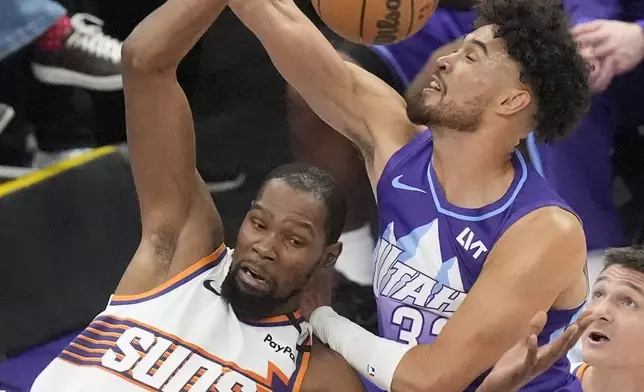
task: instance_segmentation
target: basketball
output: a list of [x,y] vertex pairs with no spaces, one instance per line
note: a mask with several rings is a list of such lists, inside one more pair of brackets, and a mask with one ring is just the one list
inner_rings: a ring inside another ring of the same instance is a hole
[[383,45],[392,44],[403,40],[419,31],[436,9],[439,0],[312,0],[316,12],[328,27],[336,33],[346,39],[361,44],[376,44]]

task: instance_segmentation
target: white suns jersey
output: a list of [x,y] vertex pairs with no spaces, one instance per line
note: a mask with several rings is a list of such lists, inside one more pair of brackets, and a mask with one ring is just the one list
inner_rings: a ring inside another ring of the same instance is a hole
[[238,319],[227,302],[220,297],[220,288],[232,261],[232,250],[223,246],[218,250],[154,290],[136,296],[112,296],[107,307],[38,377],[32,387],[31,392],[128,392],[151,391],[178,392],[215,392],[296,391],[300,388],[309,359],[311,344],[311,329],[298,312],[254,322]]

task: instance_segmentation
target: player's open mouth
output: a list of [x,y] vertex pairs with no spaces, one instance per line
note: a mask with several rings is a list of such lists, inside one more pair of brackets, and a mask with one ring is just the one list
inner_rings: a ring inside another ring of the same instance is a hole
[[591,332],[588,336],[589,340],[595,343],[599,343],[606,342],[610,340],[608,337],[601,333],[597,332]]
[[433,78],[428,87],[429,89],[434,91],[441,92],[442,90],[441,82],[440,81],[436,75],[434,75]]
[[241,266],[238,273],[237,272],[237,277],[244,285],[256,290],[264,291],[268,285],[268,281],[256,270],[251,267],[247,266]]
[[241,267],[241,271],[247,275],[248,275],[254,279],[255,279],[263,283],[267,282],[266,281],[263,277],[254,271],[250,268],[246,267]]

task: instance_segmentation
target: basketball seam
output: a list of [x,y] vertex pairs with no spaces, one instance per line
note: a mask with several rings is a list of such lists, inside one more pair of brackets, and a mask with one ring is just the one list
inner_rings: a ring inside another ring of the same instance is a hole
[[367,0],[362,0],[362,5],[360,23],[360,32],[359,30],[360,37],[360,41],[362,44],[363,40],[364,18],[365,16],[366,10]]
[[405,37],[408,37],[410,34],[415,23],[415,15],[414,10],[415,12],[415,7],[414,0],[410,0],[410,4],[411,8],[410,11],[411,15],[410,17],[410,21],[407,33],[406,33]]

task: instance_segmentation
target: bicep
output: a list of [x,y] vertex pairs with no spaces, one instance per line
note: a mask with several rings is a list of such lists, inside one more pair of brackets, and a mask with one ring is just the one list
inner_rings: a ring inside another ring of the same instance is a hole
[[195,167],[196,158],[193,120],[186,96],[177,81],[175,73],[139,72],[135,69],[127,69],[123,72],[128,144],[132,171],[140,206],[142,225],[142,236],[140,245],[121,281],[117,290],[121,294],[134,294],[143,292],[164,282],[176,272],[199,260],[219,245],[223,236],[222,224],[211,197]]
[[168,225],[158,227],[151,233],[143,236],[136,252],[121,279],[115,291],[115,295],[135,295],[152,290],[168,281],[211,253],[220,247],[224,241],[221,219],[212,202],[212,198],[199,177],[201,191],[196,194],[194,205],[184,223],[178,230]]
[[181,227],[189,213],[194,195],[198,190],[198,179],[195,173],[195,153],[194,130],[192,115],[185,95],[177,81],[174,73],[144,75],[124,72],[124,90],[127,134],[131,165],[140,206],[144,235],[162,226]]

